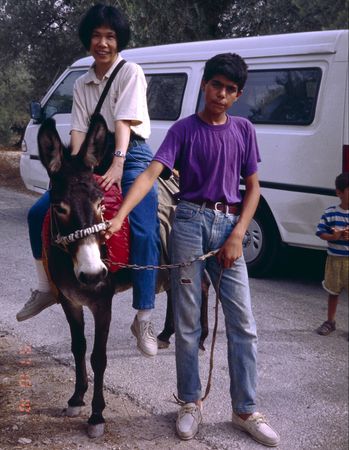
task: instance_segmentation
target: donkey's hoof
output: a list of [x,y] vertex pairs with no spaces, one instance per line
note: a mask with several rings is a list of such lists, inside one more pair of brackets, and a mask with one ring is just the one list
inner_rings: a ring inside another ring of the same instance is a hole
[[158,349],[167,349],[170,345],[170,341],[166,341],[160,340],[158,337],[157,342]]
[[80,415],[81,411],[81,406],[71,406],[67,405],[69,406],[65,409],[65,416],[70,417],[76,417]]
[[97,424],[90,424],[89,423],[87,432],[89,438],[96,438],[101,437],[104,433],[105,425],[104,423],[101,423]]

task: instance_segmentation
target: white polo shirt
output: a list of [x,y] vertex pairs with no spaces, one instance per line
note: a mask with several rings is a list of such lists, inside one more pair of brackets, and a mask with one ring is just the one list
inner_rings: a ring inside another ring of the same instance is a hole
[[[143,71],[141,67],[135,63],[131,62],[127,62],[120,70],[113,81],[101,109],[101,113],[106,121],[109,131],[115,133],[115,120],[127,120],[131,121],[131,130],[138,135],[146,139],[150,137],[150,122],[147,105],[146,93],[147,85]],[[78,78],[74,85],[73,96],[72,119],[71,129],[86,133],[88,129],[90,117],[93,113],[107,81],[115,67],[123,58],[119,54],[117,59],[113,65],[101,80],[97,79],[94,69],[94,65],[91,66],[87,73]]]

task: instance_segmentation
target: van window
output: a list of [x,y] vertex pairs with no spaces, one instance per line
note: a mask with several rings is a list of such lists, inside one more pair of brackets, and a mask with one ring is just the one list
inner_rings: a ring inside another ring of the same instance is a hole
[[51,96],[43,108],[43,116],[45,119],[51,117],[56,114],[60,114],[71,113],[73,98],[73,87],[76,79],[78,78],[86,72],[86,70],[78,70],[76,71],[69,72],[52,94]]
[[[316,104],[322,73],[320,68],[294,68],[290,69],[266,70],[249,71],[248,77],[243,94],[228,112],[230,114],[245,117],[255,124],[309,125],[314,119]],[[203,102],[203,95],[200,93],[198,109],[202,108]]]
[[184,73],[173,73],[169,74],[146,74],[146,78],[148,86],[147,91],[147,99],[149,114],[151,120],[162,120],[173,121],[178,119],[181,111],[183,96],[187,80],[187,75]]

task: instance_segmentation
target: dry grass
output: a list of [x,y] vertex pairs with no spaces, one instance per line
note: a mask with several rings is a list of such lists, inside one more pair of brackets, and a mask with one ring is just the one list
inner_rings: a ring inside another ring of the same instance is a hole
[[6,147],[0,146],[0,187],[7,187],[15,190],[19,192],[24,192],[28,193],[31,192],[26,189],[22,180],[20,176],[19,165],[20,158],[21,152],[17,147]]

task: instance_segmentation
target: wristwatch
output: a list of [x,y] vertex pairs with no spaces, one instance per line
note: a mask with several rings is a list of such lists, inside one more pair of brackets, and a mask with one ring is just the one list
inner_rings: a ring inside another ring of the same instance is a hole
[[126,156],[126,154],[120,150],[116,150],[114,153],[114,156],[117,157],[125,158]]

